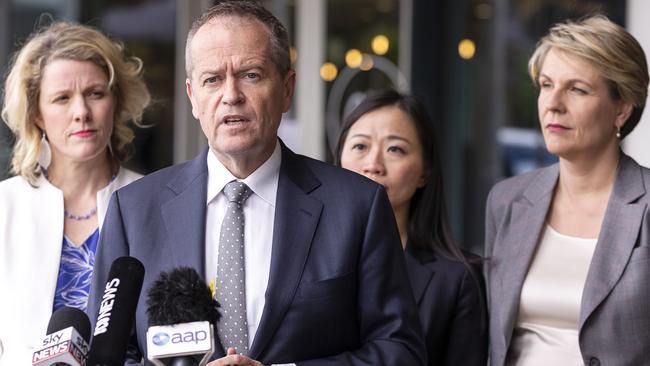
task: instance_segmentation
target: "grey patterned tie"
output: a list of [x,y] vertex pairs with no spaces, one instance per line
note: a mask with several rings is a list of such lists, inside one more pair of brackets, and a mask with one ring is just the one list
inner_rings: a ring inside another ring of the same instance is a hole
[[244,217],[242,205],[252,192],[243,182],[233,181],[225,185],[223,192],[229,201],[227,206],[226,213],[221,227],[218,258],[218,266],[216,282],[216,299],[221,305],[222,318],[220,319],[217,327],[219,338],[225,351],[230,347],[236,348],[238,354],[248,355],[248,333],[246,312],[244,241]]

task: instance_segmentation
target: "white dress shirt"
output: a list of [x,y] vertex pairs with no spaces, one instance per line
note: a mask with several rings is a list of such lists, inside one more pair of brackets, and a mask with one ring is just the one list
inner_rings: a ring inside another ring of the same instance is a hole
[[228,201],[223,192],[224,186],[231,181],[236,180],[244,182],[253,192],[243,205],[245,224],[244,235],[246,312],[248,327],[248,343],[250,349],[260,322],[265,303],[265,294],[269,279],[275,208],[281,158],[281,146],[277,142],[274,151],[267,161],[245,179],[238,179],[230,173],[211,151],[207,155],[208,177],[207,191],[206,234],[206,281],[213,286],[217,271],[220,231]]

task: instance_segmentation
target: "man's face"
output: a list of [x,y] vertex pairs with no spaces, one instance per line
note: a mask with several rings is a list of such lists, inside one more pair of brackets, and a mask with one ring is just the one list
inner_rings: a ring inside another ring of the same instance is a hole
[[260,165],[271,155],[276,143],[278,127],[283,113],[289,109],[295,83],[295,75],[292,70],[285,75],[281,75],[271,57],[270,35],[265,26],[256,20],[238,17],[218,17],[205,24],[197,31],[190,45],[190,55],[192,63],[192,71],[186,82],[187,92],[192,105],[192,112],[195,118],[199,119],[202,129],[208,139],[211,149],[227,167],[230,161],[243,162],[256,167]]

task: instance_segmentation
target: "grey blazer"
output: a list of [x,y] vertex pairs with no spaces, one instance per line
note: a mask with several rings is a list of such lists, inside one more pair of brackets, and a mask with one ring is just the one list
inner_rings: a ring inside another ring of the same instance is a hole
[[[579,323],[579,345],[585,365],[650,365],[650,256],[650,215],[648,211],[650,196],[647,192],[650,181],[650,170],[640,166],[631,158],[621,153],[617,174],[586,281],[582,299]],[[486,276],[488,287],[488,304],[490,315],[490,365],[504,365],[518,311],[521,289],[543,228],[560,169],[556,164],[526,174],[508,179],[494,186],[488,197],[486,213]]]

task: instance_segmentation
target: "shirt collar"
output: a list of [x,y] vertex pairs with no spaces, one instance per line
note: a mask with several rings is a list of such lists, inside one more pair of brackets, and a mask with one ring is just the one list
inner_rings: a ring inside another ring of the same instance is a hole
[[208,175],[207,196],[206,204],[209,204],[222,191],[226,184],[234,180],[242,181],[258,196],[271,205],[275,206],[279,176],[281,161],[281,145],[276,141],[276,145],[272,154],[265,162],[246,178],[242,180],[237,178],[222,164],[211,150],[208,151],[207,158]]

